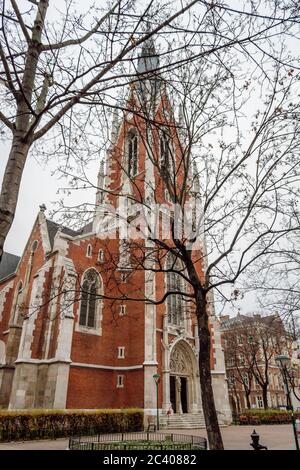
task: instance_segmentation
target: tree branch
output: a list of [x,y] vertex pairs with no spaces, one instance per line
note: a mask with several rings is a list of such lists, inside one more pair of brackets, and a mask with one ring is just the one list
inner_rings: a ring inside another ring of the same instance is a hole
[[73,45],[79,45],[83,43],[87,40],[95,33],[96,33],[99,28],[104,22],[114,11],[120,3],[121,0],[118,0],[116,4],[96,23],[94,27],[83,36],[80,38],[76,39],[72,39],[59,43],[55,44],[43,45],[42,48],[43,51],[47,51],[51,50],[51,51],[64,48],[65,47]]
[[0,111],[0,120],[12,131],[14,131],[14,126],[4,114]]
[[23,33],[26,40],[28,45],[31,39],[29,35],[25,24],[23,21],[22,16],[17,5],[15,0],[11,0],[11,3],[18,20]]

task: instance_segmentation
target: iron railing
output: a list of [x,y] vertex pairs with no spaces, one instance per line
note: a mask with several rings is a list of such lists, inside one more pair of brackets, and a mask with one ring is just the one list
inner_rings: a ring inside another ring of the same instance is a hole
[[144,432],[136,432],[132,433],[123,433],[101,434],[90,436],[73,436],[69,438],[69,450],[133,450],[137,449],[142,450],[156,449],[171,450],[192,449],[207,450],[207,441],[204,437],[172,433]]

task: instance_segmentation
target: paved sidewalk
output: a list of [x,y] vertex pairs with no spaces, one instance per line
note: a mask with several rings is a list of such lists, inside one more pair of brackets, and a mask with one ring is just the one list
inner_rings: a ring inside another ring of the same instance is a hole
[[[291,425],[260,425],[255,427],[256,431],[260,436],[260,443],[267,446],[271,450],[295,450],[295,444],[293,432]],[[250,436],[254,428],[253,426],[231,426],[222,428],[222,434],[224,442],[224,446],[226,450],[250,450],[251,448],[249,444],[251,440]],[[35,441],[16,442],[4,443],[0,443],[0,450],[65,450],[68,445],[68,439],[64,439]],[[193,435],[198,435],[206,437],[206,433],[205,429],[198,429],[184,430],[163,431],[170,433],[170,432]]]

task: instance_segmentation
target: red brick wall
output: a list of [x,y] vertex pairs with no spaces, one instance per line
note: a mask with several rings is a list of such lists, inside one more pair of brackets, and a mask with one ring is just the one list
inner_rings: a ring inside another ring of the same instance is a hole
[[[69,384],[67,402],[67,408],[116,408],[143,407],[144,400],[143,393],[143,369],[130,371],[113,371],[88,368],[70,367]],[[124,375],[124,388],[117,388],[117,375]]]

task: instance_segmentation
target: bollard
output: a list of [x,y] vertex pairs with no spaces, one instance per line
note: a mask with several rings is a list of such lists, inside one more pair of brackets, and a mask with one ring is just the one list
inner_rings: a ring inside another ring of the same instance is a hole
[[260,437],[259,434],[256,433],[255,429],[254,429],[250,437],[251,437],[252,441],[250,444],[253,448],[253,450],[268,450],[266,446],[261,445],[259,442]]

